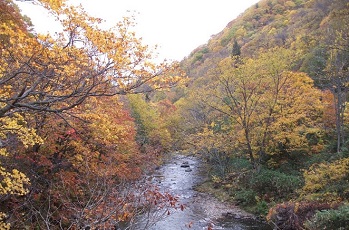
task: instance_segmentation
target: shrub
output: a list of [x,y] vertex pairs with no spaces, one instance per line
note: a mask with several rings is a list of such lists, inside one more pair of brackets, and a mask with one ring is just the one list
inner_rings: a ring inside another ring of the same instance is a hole
[[317,211],[313,218],[305,222],[304,226],[308,229],[312,230],[323,229],[334,229],[332,230],[339,229],[348,229],[349,223],[349,205],[344,205],[335,210],[325,210]]
[[208,150],[206,154],[207,154],[206,159],[210,164],[212,168],[213,172],[214,175],[219,177],[224,178],[230,170],[229,171],[230,165],[230,161],[231,159],[229,155],[224,152],[222,152],[215,148],[211,148],[213,149]]
[[253,176],[250,182],[252,188],[261,195],[268,194],[274,194],[280,197],[288,197],[288,195],[292,193],[302,185],[301,180],[299,176],[292,175],[288,175],[280,172],[267,169],[263,169],[258,173]]
[[237,171],[242,170],[247,170],[252,169],[252,167],[251,163],[248,159],[242,158],[233,158],[230,163],[233,170]]
[[208,162],[212,169],[212,174],[213,174],[222,178],[232,176],[229,174],[232,174],[250,170],[252,168],[251,164],[248,159],[242,158],[237,158],[233,157],[225,152],[220,151],[216,148],[212,148],[206,151],[204,156],[206,161]]
[[[309,219],[313,217],[316,211],[334,208],[338,208],[338,204],[321,203],[313,202],[288,202],[286,203],[279,204],[269,210],[267,217],[267,219],[270,223],[274,225],[275,229],[292,230],[304,229],[304,223]],[[325,229],[327,228],[316,228],[319,229]],[[333,228],[328,228],[329,230]]]
[[234,200],[238,202],[240,204],[244,206],[252,205],[256,203],[256,197],[257,195],[254,190],[248,189],[244,190],[236,191],[235,193]]
[[256,206],[255,209],[255,213],[260,215],[264,217],[268,214],[268,209],[269,211],[268,204],[266,201],[262,200],[260,201],[258,201]]
[[304,177],[305,183],[302,190],[305,194],[315,194],[319,193],[324,195],[325,200],[327,194],[333,194],[329,197],[331,201],[338,198],[349,197],[348,183],[349,173],[349,158],[343,158],[330,163],[326,162],[327,163],[315,164],[308,169],[304,171]]

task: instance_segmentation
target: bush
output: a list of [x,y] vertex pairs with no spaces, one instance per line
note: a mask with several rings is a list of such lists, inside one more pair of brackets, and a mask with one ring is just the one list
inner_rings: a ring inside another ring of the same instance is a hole
[[231,173],[236,173],[252,169],[252,166],[248,159],[242,158],[237,158],[233,157],[230,155],[215,148],[213,148],[206,152],[205,158],[207,161],[211,166],[212,170],[212,174],[213,174],[222,178],[227,177],[229,177]]
[[253,190],[249,189],[247,189],[245,190],[236,191],[235,193],[234,200],[238,202],[240,204],[244,206],[253,205],[256,203],[256,198],[257,194]]
[[222,152],[215,148],[213,148],[208,151],[207,152],[207,157],[206,155],[207,160],[210,164],[212,167],[213,172],[212,173],[216,176],[223,178],[226,176],[229,171],[231,158],[224,152]]
[[248,170],[253,168],[252,167],[251,163],[248,159],[242,158],[233,158],[230,163],[231,166],[234,171]]
[[[349,177],[349,158],[343,158],[330,163],[327,162],[319,164],[315,164],[310,167],[304,171],[304,177],[305,183],[302,189],[304,193],[309,195],[318,194],[323,195],[323,200],[331,201],[332,200],[341,199],[349,197],[348,181]],[[327,195],[331,194],[331,196]]]
[[255,208],[255,213],[260,215],[264,217],[268,214],[269,206],[268,208],[268,203],[266,201],[262,200],[258,202],[257,203],[257,204]]
[[263,169],[258,173],[253,176],[250,182],[251,187],[257,192],[261,195],[269,194],[273,194],[277,195],[281,198],[282,197],[287,197],[302,185],[301,180],[299,176],[285,174],[280,172],[267,169]]
[[344,205],[339,208],[340,209],[334,210],[325,210],[317,211],[313,218],[309,220],[304,224],[306,228],[311,230],[324,229],[334,229],[332,230],[339,229],[348,229],[349,223],[349,205]]
[[324,152],[312,155],[310,158],[306,159],[304,163],[304,167],[307,168],[315,164],[326,163],[324,162],[330,163],[344,158],[348,158],[349,156],[349,151],[343,151],[339,152]]
[[[337,208],[338,204],[321,203],[313,202],[289,202],[285,203],[279,204],[269,210],[267,217],[268,222],[274,225],[275,229],[292,230],[304,229],[304,223],[309,219],[313,217],[316,211],[328,209]],[[333,229],[331,228],[314,228],[317,229]]]

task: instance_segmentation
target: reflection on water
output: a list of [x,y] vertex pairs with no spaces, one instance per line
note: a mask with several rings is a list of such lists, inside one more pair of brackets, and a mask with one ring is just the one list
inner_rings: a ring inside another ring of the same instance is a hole
[[203,170],[197,157],[191,156],[183,156],[179,155],[174,157],[166,164],[160,168],[152,178],[153,183],[157,183],[161,191],[166,191],[179,196],[179,202],[185,205],[186,208],[183,211],[177,210],[172,213],[162,220],[158,222],[149,229],[154,230],[173,230],[190,229],[197,230],[208,229],[209,225],[211,229],[234,230],[270,230],[270,227],[253,220],[238,220],[231,218],[217,218],[214,216],[210,215],[207,209],[210,209],[210,204],[206,203],[205,196],[193,190],[193,188],[203,180]]

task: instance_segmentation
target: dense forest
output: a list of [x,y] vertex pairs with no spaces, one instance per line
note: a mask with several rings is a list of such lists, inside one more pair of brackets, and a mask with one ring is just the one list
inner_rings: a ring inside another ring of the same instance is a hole
[[179,63],[154,63],[153,54],[132,31],[135,22],[134,18],[125,18],[111,29],[103,30],[98,26],[102,21],[87,14],[82,7],[70,7],[61,0],[35,0],[62,23],[63,31],[54,36],[37,34],[28,18],[20,12],[13,0],[1,0],[0,5],[0,40],[0,229],[103,229],[122,228],[123,223],[136,230],[138,216],[160,208],[166,216],[170,209],[183,209],[175,195],[161,192],[143,177],[158,165],[166,154],[173,152],[196,154],[206,161],[210,180],[196,189],[212,193],[225,202],[236,204],[266,220],[277,229],[346,229],[349,224],[349,114],[347,106],[349,85],[349,4],[346,0],[261,0],[231,22],[218,34],[212,36],[207,43],[197,48]]

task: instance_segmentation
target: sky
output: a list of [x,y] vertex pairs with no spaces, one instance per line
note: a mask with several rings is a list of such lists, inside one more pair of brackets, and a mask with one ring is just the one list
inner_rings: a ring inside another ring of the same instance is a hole
[[[135,30],[137,37],[142,37],[144,43],[151,47],[158,46],[157,51],[159,59],[175,60],[180,61],[191,53],[195,49],[201,45],[206,44],[212,35],[214,35],[222,31],[228,23],[234,19],[248,8],[260,0],[155,0],[69,0],[69,3],[78,5],[80,2],[87,12],[93,16],[101,18],[105,20],[107,25],[113,26],[124,16],[130,15],[129,12],[133,12],[137,24]],[[22,2],[16,1],[22,11],[22,13],[30,17],[34,25],[36,32],[40,33],[55,32],[59,28],[44,10],[38,6],[35,6],[29,1]]]

